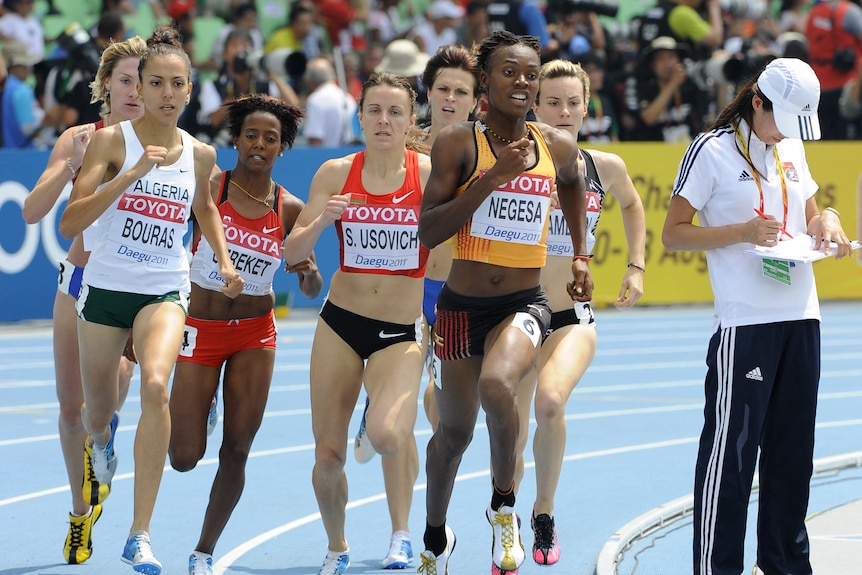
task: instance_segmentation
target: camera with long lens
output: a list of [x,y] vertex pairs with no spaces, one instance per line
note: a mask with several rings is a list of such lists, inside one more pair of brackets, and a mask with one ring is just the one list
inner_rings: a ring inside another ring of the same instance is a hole
[[99,49],[88,32],[84,30],[78,22],[73,22],[66,27],[56,40],[58,45],[68,54],[67,60],[74,63],[75,67],[82,71],[83,75],[94,77],[99,68],[101,56]]
[[727,83],[736,85],[744,82],[762,70],[776,56],[768,55],[747,56],[741,53],[720,53],[706,60],[688,63],[687,70],[689,76],[699,88],[704,90],[714,83]]
[[294,51],[289,48],[278,48],[266,54],[259,50],[246,50],[237,55],[234,61],[234,71],[241,74],[250,71],[266,76],[271,74],[286,75],[293,80],[299,80],[304,75],[307,63],[307,56],[302,51]]
[[720,0],[721,9],[734,17],[755,20],[760,20],[766,16],[768,9],[768,4],[767,0]]
[[617,3],[604,0],[548,0],[546,8],[546,12],[550,14],[551,18],[555,18],[576,12],[592,12],[603,16],[616,17],[620,7]]

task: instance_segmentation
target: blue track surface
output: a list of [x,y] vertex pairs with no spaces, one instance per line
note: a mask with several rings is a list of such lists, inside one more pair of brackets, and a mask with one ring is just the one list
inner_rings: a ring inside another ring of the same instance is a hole
[[[598,311],[598,355],[568,404],[569,440],[555,511],[563,557],[557,567],[540,568],[528,557],[519,573],[593,574],[601,547],[618,528],[655,507],[691,493],[697,439],[702,421],[704,357],[712,325],[711,308],[697,307]],[[133,573],[119,560],[131,520],[134,429],[139,413],[136,378],[122,414],[116,442],[119,464],[111,495],[94,532],[94,556],[83,566],[68,566],[61,560],[70,503],[58,439],[50,329],[43,325],[9,325],[0,327],[0,487],[0,540],[3,548],[0,575],[108,573]],[[280,323],[277,362],[267,412],[248,464],[246,490],[215,552],[216,573],[315,575],[325,552],[326,541],[310,482],[313,453],[309,411],[308,364],[315,317],[296,313]],[[862,450],[862,332],[862,302],[823,304],[823,366],[819,407],[816,458]],[[151,528],[153,548],[168,575],[187,573],[187,558],[197,540],[214,472],[221,435],[220,425],[212,437],[205,459],[189,474],[166,469]],[[491,530],[483,516],[490,495],[487,436],[482,415],[479,427],[461,466],[448,519],[459,540],[449,566],[451,575],[489,573]],[[376,573],[387,550],[390,527],[378,458],[362,466],[349,459],[347,469],[350,493],[347,527],[352,563],[347,573]],[[625,573],[687,573],[691,562],[689,519],[633,550],[624,560]],[[410,520],[415,554],[421,552],[424,523],[424,448],[431,431],[420,410],[416,435],[422,462]],[[812,513],[859,497],[860,473],[818,485],[812,492]],[[523,540],[528,550],[533,542],[528,520],[535,488],[531,453],[527,452],[527,472],[515,507],[524,519]],[[362,406],[357,405],[352,430],[357,428]],[[746,562],[754,564],[752,544]]]

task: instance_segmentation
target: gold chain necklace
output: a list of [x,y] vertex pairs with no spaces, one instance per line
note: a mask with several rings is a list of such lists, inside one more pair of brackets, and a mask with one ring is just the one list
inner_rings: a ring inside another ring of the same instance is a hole
[[262,200],[252,194],[239,184],[235,180],[231,179],[230,182],[241,191],[246,194],[249,198],[270,208],[272,207],[269,203],[270,198],[274,195],[274,183],[271,179],[270,191],[264,200]]
[[485,123],[480,124],[493,136],[497,139],[507,144],[511,144],[521,140],[522,139],[529,137],[530,133],[529,129],[530,128],[526,127],[525,134],[522,138],[516,139],[510,139],[502,137],[498,134]]

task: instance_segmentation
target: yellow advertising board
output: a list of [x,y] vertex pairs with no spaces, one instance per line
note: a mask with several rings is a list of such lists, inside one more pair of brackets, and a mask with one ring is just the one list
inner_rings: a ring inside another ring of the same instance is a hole
[[[679,163],[686,149],[685,145],[654,143],[618,143],[594,147],[621,155],[644,205],[646,220],[646,237],[644,295],[640,302],[646,304],[701,303],[713,301],[704,252],[671,252],[662,247],[661,232]],[[808,142],[806,152],[813,176],[820,186],[816,198],[820,208],[831,206],[840,212],[843,227],[851,239],[857,239],[857,193],[862,175],[862,142]],[[591,268],[595,283],[594,302],[600,306],[611,304],[617,297],[629,258],[620,209],[609,193],[605,200],[596,240]],[[853,258],[839,261],[831,258],[814,263],[818,292],[821,300],[862,299],[862,269]]]

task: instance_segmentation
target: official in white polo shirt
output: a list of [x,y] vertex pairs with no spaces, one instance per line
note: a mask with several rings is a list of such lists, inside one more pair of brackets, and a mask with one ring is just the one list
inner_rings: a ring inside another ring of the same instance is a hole
[[818,79],[808,64],[793,58],[778,58],[748,82],[707,131],[693,140],[680,164],[661,239],[668,250],[705,251],[715,303],[715,330],[707,354],[704,420],[695,470],[694,575],[739,575],[745,569],[744,546],[747,511],[753,476],[759,460],[760,491],[757,528],[758,544],[755,573],[810,575],[809,544],[805,524],[813,456],[815,413],[820,370],[820,310],[811,264],[795,264],[743,254],[755,246],[775,246],[777,242],[802,234],[814,236],[816,249],[831,241],[838,244],[830,249],[840,258],[852,252],[835,208],[819,210],[813,194],[819,189],[809,170],[802,141],[820,139],[820,127],[817,115],[820,92]]

